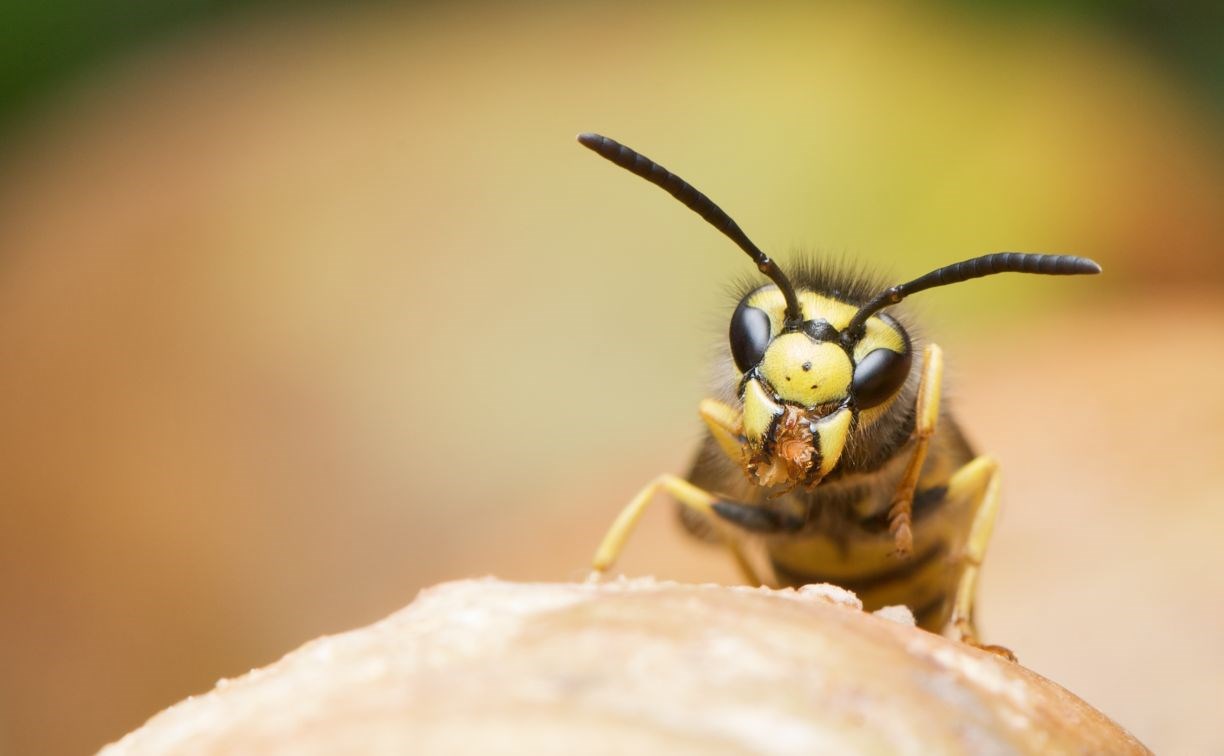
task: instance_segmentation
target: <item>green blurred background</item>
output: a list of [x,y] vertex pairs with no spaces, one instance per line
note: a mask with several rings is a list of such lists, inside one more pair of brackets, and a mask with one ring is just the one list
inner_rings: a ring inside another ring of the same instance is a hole
[[[951,402],[974,438],[1004,462],[1006,507],[985,571],[981,611],[986,637],[1110,714],[1160,753],[1224,751],[1214,714],[1224,693],[1224,558],[1219,551],[1224,293],[1224,26],[1218,13],[1147,3],[594,4],[127,2],[59,2],[9,2],[0,13],[0,673],[0,753],[75,753],[100,747],[174,701],[274,659],[308,639],[376,620],[437,580],[487,574],[554,581],[579,577],[602,528],[637,487],[662,470],[682,471],[700,431],[695,416],[709,355],[723,344],[730,280],[752,271],[740,252],[672,200],[575,145],[574,133],[597,129],[656,158],[706,191],[785,264],[799,250],[865,262],[901,279],[982,252],[1009,249],[1090,254],[1108,275],[1079,281],[1002,277],[924,295],[913,304],[948,354]],[[688,580],[734,580],[723,554],[687,542],[662,506],[650,515],[621,565],[627,572]]]

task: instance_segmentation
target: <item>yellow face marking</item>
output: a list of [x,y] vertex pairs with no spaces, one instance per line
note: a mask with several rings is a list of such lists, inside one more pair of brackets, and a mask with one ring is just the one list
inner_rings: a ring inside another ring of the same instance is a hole
[[894,325],[877,316],[872,316],[866,323],[865,334],[855,347],[854,356],[856,363],[872,351],[879,348],[885,348],[898,353],[906,352],[905,339]]
[[745,387],[743,415],[743,428],[745,436],[753,443],[759,444],[765,436],[774,418],[783,413],[783,408],[772,400],[761,384],[755,380],[750,380]]
[[839,345],[829,342],[815,342],[804,333],[785,333],[775,338],[766,351],[760,367],[760,374],[782,400],[810,407],[845,398],[852,380],[853,367],[847,355]]
[[831,472],[840,460],[848,435],[853,415],[849,409],[843,407],[831,415],[822,419],[815,424],[815,431],[819,438],[818,447],[821,453],[820,477],[823,477]]
[[[802,290],[797,292],[805,321],[824,319],[839,330],[845,327],[857,311],[858,307],[809,291]],[[748,305],[765,311],[769,315],[771,326],[771,334],[775,336],[780,332],[784,321],[785,301],[780,291],[776,287],[770,286],[757,292],[750,297]]]

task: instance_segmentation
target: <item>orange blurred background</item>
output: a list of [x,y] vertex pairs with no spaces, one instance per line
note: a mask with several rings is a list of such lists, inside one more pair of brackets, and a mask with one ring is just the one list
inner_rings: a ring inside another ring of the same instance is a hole
[[[643,150],[705,190],[785,265],[797,248],[867,262],[899,280],[989,250],[1073,252],[1100,260],[1107,275],[1074,281],[1005,276],[923,295],[913,303],[948,356],[952,403],[972,437],[1004,463],[1006,507],[983,576],[981,614],[986,637],[1111,715],[1160,753],[1224,751],[1214,716],[1224,690],[1224,557],[1219,547],[1224,357],[1224,156],[1218,93],[1143,37],[1084,15],[1002,4],[989,12],[954,4],[581,6],[572,4],[412,6],[372,3],[304,9],[281,3],[194,17],[95,58],[8,113],[0,156],[0,753],[75,753],[100,747],[174,701],[272,660],[313,637],[386,616],[434,581],[487,574],[544,581],[578,578],[610,517],[653,474],[684,470],[696,440],[706,361],[726,333],[727,281],[752,271],[740,252],[672,200],[575,145],[574,133],[595,129]],[[695,581],[735,579],[723,554],[687,541],[664,506],[650,514],[620,565],[626,572]]]

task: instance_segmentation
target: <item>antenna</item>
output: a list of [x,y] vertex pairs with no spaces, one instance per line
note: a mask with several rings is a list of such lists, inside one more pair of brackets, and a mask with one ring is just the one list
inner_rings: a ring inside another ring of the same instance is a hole
[[1056,255],[1005,252],[984,255],[936,269],[911,281],[888,288],[861,307],[843,331],[843,341],[858,341],[866,320],[878,311],[901,301],[912,294],[929,289],[1005,272],[1014,272],[1053,275],[1099,274],[1102,270],[1099,264],[1088,258],[1066,255]]
[[783,294],[786,304],[785,316],[787,325],[796,325],[802,322],[802,310],[793,286],[775,262],[761,251],[746,235],[732,218],[708,197],[680,178],[652,160],[626,146],[606,137],[592,133],[582,133],[577,138],[578,142],[606,159],[662,188],[687,207],[695,212],[733,241],[754,260],[759,270],[776,284]]

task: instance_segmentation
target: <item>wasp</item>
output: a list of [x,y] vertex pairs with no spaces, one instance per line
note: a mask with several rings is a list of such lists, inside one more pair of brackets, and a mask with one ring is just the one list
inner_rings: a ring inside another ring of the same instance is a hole
[[[731,217],[701,192],[651,159],[607,137],[587,133],[577,138],[583,146],[668,192],[733,241],[769,281],[747,285],[731,315],[727,347],[716,369],[716,392],[698,407],[707,432],[686,478],[664,473],[649,483],[622,509],[592,558],[594,578],[611,568],[645,509],[660,491],[678,501],[682,520],[692,533],[723,542],[749,584],[788,586],[827,582],[855,591],[867,609],[902,604],[910,608],[920,628],[956,633],[962,641],[1011,657],[1006,648],[981,644],[974,623],[974,599],[980,568],[999,508],[999,462],[977,453],[941,402],[943,355],[936,343],[922,343],[897,304],[921,291],[1006,272],[1058,275],[1097,274],[1101,266],[1085,257],[1008,252],[988,254],[939,268],[903,284],[888,286],[867,275],[812,261],[792,268],[792,277],[752,242]],[[766,580],[745,549],[749,540],[760,542],[772,580]]]

